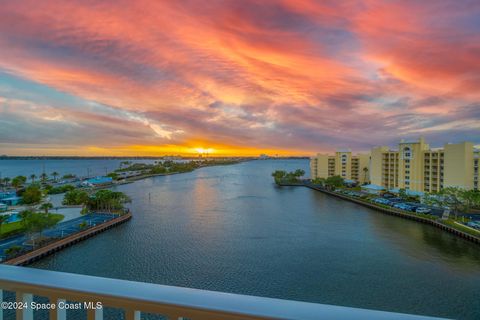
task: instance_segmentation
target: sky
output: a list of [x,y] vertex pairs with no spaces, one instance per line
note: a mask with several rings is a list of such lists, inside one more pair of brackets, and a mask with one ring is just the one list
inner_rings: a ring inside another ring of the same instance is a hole
[[422,136],[433,146],[464,141],[480,142],[480,0],[448,0],[323,1],[298,0],[124,1],[69,1],[3,0],[0,9],[0,154],[19,155],[107,155],[124,156],[209,153],[213,155],[307,155],[347,148],[357,151],[366,151],[377,145],[395,146],[401,139],[416,139]]

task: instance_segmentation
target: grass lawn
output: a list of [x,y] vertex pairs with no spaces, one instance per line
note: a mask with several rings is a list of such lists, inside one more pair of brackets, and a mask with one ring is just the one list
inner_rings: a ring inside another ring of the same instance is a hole
[[16,221],[18,222],[14,222],[6,224],[2,224],[0,233],[0,237],[1,237],[5,234],[13,233],[14,232],[22,229],[22,226],[21,221]]
[[464,232],[478,237],[479,235],[480,237],[480,231],[478,231],[472,228],[470,228],[459,223],[455,223],[455,220],[449,219],[443,222],[446,224],[453,227],[454,228]]
[[[0,238],[13,235],[19,233],[21,233],[23,228],[21,221],[17,221],[10,223],[1,225],[0,236]],[[56,214],[52,213],[52,215],[57,223],[64,219],[64,215],[60,214]]]

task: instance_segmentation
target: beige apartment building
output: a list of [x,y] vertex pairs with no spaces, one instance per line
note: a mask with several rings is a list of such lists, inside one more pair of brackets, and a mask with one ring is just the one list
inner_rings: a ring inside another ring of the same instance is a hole
[[310,160],[311,179],[320,178],[326,178],[337,175],[349,180],[353,180],[362,183],[369,181],[369,168],[370,154],[362,154],[352,155],[352,151],[347,150],[337,151],[334,155],[322,154],[318,154]]
[[397,150],[391,150],[387,147],[378,147],[371,150],[370,180],[372,184],[382,186],[388,189],[402,189],[424,192],[437,192],[446,187],[459,187],[469,190],[474,189],[478,190],[478,174],[479,150],[470,142],[465,142],[454,144],[445,144],[443,148],[437,148],[431,149],[421,137],[418,141],[411,142],[401,141]]
[[[324,178],[338,174],[346,179],[354,180],[360,183],[369,182],[373,185],[380,186],[386,189],[403,189],[421,192],[437,192],[446,187],[458,187],[470,190],[479,190],[479,166],[480,150],[475,148],[472,142],[465,142],[454,144],[445,144],[443,148],[430,148],[421,137],[418,141],[407,142],[402,140],[399,144],[397,149],[393,150],[386,146],[372,148],[370,155],[362,155],[352,156],[350,152],[336,152],[335,156],[324,155],[320,154],[310,159],[311,178]],[[363,172],[365,165],[368,169],[367,176]]]

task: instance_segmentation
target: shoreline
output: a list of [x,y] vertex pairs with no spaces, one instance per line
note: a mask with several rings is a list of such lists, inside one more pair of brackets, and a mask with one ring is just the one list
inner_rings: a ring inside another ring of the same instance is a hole
[[199,167],[189,171],[169,172],[165,173],[149,174],[136,176],[123,179],[107,185],[103,185],[91,188],[92,190],[103,189],[121,185],[133,183],[137,181],[154,177],[163,176],[167,176],[180,174],[193,172],[199,169],[204,168],[218,166],[224,166],[240,164],[241,163],[254,160],[255,159],[246,159],[232,163],[213,164]]
[[2,261],[1,264],[20,266],[24,266],[39,260],[82,241],[115,227],[128,221],[132,218],[131,212],[117,217],[97,225],[70,235],[66,237],[58,239],[43,246],[15,257]]
[[358,204],[383,213],[405,219],[412,220],[422,223],[427,224],[447,232],[470,242],[480,245],[480,235],[476,236],[472,234],[464,232],[450,225],[437,221],[437,219],[431,219],[427,217],[423,217],[415,214],[404,212],[400,210],[392,208],[387,208],[368,202],[353,198],[320,188],[314,185],[300,182],[301,183],[296,183],[276,184],[281,187],[304,187],[327,194],[328,195],[332,196]]

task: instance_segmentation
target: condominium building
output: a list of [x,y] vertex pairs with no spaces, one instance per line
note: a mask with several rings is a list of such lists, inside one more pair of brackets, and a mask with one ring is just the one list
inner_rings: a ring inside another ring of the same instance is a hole
[[372,149],[370,154],[364,154],[352,155],[350,151],[338,151],[333,155],[320,154],[310,159],[311,178],[325,178],[336,175],[362,183],[369,182],[373,185],[380,186],[388,190],[397,189],[403,189],[420,192],[437,192],[446,187],[458,187],[470,190],[479,190],[479,167],[480,149],[475,148],[473,143],[465,142],[454,144],[445,144],[443,148],[430,148],[422,137],[417,141],[401,141],[396,149],[392,149],[386,146],[377,147]]
[[318,154],[314,157],[311,158],[310,165],[311,175],[312,179],[319,178],[326,178],[337,175],[343,177],[344,179],[356,181],[362,183],[369,181],[368,175],[369,171],[369,154],[362,154],[352,155],[351,150],[340,150],[335,153],[335,155],[322,154]]
[[408,142],[402,140],[395,151],[384,146],[372,149],[370,164],[370,178],[372,184],[381,186],[387,189],[402,189],[424,192],[437,192],[446,187],[459,187],[469,190],[474,189],[478,190],[478,164],[480,151],[470,142],[465,142],[454,144],[445,144],[443,148],[437,148],[431,149],[422,137],[418,141]]

